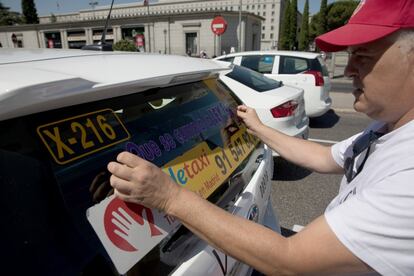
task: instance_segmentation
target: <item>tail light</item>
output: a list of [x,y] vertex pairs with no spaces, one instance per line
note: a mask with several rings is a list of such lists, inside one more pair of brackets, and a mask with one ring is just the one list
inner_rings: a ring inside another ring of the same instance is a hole
[[297,108],[298,104],[296,101],[292,100],[280,105],[275,107],[270,110],[274,118],[279,118],[292,116],[294,115]]
[[314,76],[315,78],[315,85],[318,86],[322,86],[324,85],[324,81],[323,77],[322,72],[314,70],[310,70],[303,73],[306,74],[310,74]]

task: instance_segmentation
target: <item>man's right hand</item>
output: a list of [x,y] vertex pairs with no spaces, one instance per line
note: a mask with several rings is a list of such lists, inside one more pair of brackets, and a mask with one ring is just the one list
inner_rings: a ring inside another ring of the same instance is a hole
[[258,136],[257,134],[259,128],[264,125],[263,124],[260,120],[256,112],[253,108],[243,105],[241,105],[237,107],[237,114],[243,121],[246,125],[247,127],[247,131],[251,134]]

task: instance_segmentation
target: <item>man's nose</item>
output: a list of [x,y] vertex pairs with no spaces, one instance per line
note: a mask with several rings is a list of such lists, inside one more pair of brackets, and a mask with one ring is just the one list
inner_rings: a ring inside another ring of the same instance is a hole
[[350,54],[348,60],[348,62],[346,66],[344,71],[344,75],[349,78],[352,78],[358,75],[358,73],[357,68],[356,68],[354,59],[352,55],[353,54]]

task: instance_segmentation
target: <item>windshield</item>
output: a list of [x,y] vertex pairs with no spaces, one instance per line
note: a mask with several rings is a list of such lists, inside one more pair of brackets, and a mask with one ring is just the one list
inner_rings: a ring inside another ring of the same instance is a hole
[[278,88],[281,86],[281,82],[265,77],[264,75],[244,67],[239,66],[235,65],[233,69],[230,73],[226,74],[226,76],[243,84],[259,92],[263,92]]

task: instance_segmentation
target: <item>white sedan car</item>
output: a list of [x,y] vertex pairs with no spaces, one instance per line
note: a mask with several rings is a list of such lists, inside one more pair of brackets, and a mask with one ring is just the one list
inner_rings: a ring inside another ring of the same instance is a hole
[[329,96],[329,91],[331,87],[329,76],[326,68],[320,54],[316,53],[293,51],[250,51],[246,52],[233,53],[215,58],[217,60],[229,62],[249,68],[266,76],[275,80],[304,89],[305,110],[308,117],[314,117],[321,116],[329,110],[332,102]]
[[234,65],[230,72],[222,72],[219,79],[227,86],[247,105],[255,109],[261,121],[266,125],[282,132],[288,135],[307,139],[309,131],[309,119],[305,114],[303,94],[303,89],[282,84],[282,83],[266,77],[259,73],[244,67]]

